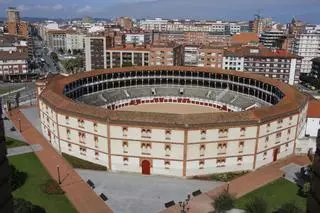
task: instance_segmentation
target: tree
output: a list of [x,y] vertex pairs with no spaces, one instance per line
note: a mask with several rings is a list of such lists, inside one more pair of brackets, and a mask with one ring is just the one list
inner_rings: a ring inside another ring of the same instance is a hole
[[77,69],[78,71],[79,69],[84,67],[84,63],[83,58],[79,57],[77,57],[77,58],[65,60],[63,63],[64,67],[65,68],[67,72],[72,74],[76,73]]
[[226,191],[224,191],[218,196],[214,199],[213,208],[214,206],[215,212],[219,213],[223,213],[227,211],[232,209],[234,206],[235,198],[230,194]]
[[265,213],[269,212],[267,204],[263,198],[259,197],[255,197],[248,203],[247,203],[245,207],[246,213]]
[[277,211],[276,209],[276,213],[303,213],[303,209],[302,211],[294,202],[286,202],[288,203],[284,203]]
[[51,51],[50,56],[53,60],[53,61],[58,62],[59,60],[59,58],[57,54],[58,53],[52,52]]
[[64,54],[64,50],[62,48],[58,48],[60,49],[58,50],[60,54]]
[[15,166],[11,165],[9,166],[10,176],[10,180],[11,190],[14,191],[23,186],[28,177],[27,173],[17,170]]
[[23,199],[14,199],[13,204],[14,212],[19,213],[46,213],[45,209],[42,208],[42,207],[35,205],[30,202]]

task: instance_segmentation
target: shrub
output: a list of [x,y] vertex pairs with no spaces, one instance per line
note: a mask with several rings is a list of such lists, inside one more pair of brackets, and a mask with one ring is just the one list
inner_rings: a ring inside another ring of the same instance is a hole
[[214,199],[213,208],[214,206],[215,212],[219,213],[223,213],[227,211],[232,209],[234,206],[235,198],[230,194],[226,191],[224,191],[218,196]]
[[211,179],[217,181],[227,182],[237,178],[243,175],[248,173],[248,171],[242,171],[240,172],[232,172],[216,174],[211,175]]
[[246,213],[266,213],[268,212],[268,208],[267,204],[263,198],[259,197],[255,197],[248,203],[247,203],[245,207]]
[[15,166],[11,165],[9,166],[10,172],[10,182],[12,191],[14,191],[23,186],[28,177],[28,174],[24,172],[17,170]]
[[50,179],[51,180],[49,180],[45,183],[41,185],[41,190],[45,193],[51,195],[60,195],[64,194],[64,192],[61,188],[59,184],[55,181]]
[[277,211],[276,209],[276,213],[303,213],[303,209],[302,211],[294,202],[287,202],[289,203],[284,203]]
[[13,203],[14,213],[46,213],[45,209],[42,208],[42,207],[35,205],[30,202],[23,199],[14,199]]

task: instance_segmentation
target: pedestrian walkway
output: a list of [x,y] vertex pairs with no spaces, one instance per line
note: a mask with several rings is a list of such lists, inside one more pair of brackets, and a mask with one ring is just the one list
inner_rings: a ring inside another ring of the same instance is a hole
[[43,150],[42,146],[39,144],[32,144],[34,145],[27,146],[23,146],[12,148],[7,149],[7,155],[8,157],[18,155],[34,152],[38,152]]
[[15,126],[19,126],[19,118],[23,137],[29,144],[40,144],[43,148],[43,150],[35,153],[41,162],[52,177],[58,181],[57,167],[59,166],[60,170],[60,178],[62,182],[61,186],[65,193],[68,198],[74,206],[79,213],[108,213],[112,211],[104,202],[101,198],[97,196],[93,190],[89,187],[73,169],[68,162],[63,159],[46,140],[39,131],[35,128],[31,124],[20,110],[21,109],[14,109],[10,117]]
[[[284,176],[285,172],[281,170],[287,165],[292,164],[303,166],[310,164],[310,159],[306,156],[297,156],[293,155],[289,157],[281,160],[279,160],[269,165],[256,170],[231,181],[227,183],[222,186],[204,193],[190,200],[188,205],[189,209],[188,213],[205,213],[214,211],[212,203],[214,202],[214,198],[218,195],[225,190],[227,190],[237,198],[244,196],[244,195],[257,189]],[[180,213],[181,209],[177,205],[161,211],[161,213]]]

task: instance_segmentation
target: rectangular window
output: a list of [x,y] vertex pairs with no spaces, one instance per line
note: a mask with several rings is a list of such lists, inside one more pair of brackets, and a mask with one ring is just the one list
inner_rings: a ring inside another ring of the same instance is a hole
[[94,138],[95,148],[99,148],[99,140],[98,136],[94,136]]
[[165,139],[167,140],[171,140],[171,130],[166,130],[165,133]]

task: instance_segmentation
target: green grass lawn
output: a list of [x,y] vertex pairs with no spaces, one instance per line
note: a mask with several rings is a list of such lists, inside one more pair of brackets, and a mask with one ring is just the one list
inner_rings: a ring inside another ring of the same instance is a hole
[[21,141],[8,137],[6,137],[6,144],[7,148],[13,148],[22,146],[26,146],[27,144]]
[[43,193],[39,187],[51,178],[47,172],[43,167],[38,158],[32,153],[31,153],[21,155],[9,157],[9,162],[15,166],[19,170],[28,173],[28,178],[25,184],[20,188],[13,192],[13,196],[16,198],[22,198],[42,207],[46,209],[46,213],[75,213],[77,212],[69,201],[65,195],[50,195]]
[[242,197],[236,201],[236,207],[242,209],[244,209],[245,205],[254,197],[259,197],[264,198],[269,207],[269,211],[270,213],[281,206],[283,204],[287,202],[292,201],[303,210],[306,211],[306,205],[307,199],[299,196],[297,194],[298,190],[298,186],[296,186],[296,184],[290,182],[285,179],[282,178],[278,180],[273,182],[250,193]]

